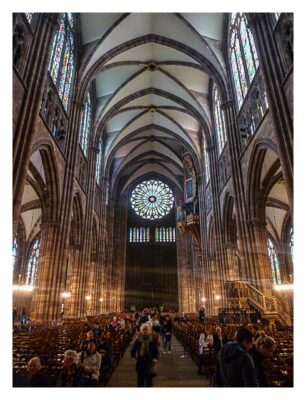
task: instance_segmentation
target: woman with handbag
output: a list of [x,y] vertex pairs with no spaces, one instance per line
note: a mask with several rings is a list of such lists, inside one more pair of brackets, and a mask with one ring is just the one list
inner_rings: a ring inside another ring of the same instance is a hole
[[140,334],[136,339],[132,347],[131,352],[131,356],[136,359],[137,383],[137,387],[153,387],[153,377],[156,376],[156,370],[157,362],[159,355],[159,346],[158,342],[155,337],[152,333],[152,329],[150,324],[146,323],[140,326]]

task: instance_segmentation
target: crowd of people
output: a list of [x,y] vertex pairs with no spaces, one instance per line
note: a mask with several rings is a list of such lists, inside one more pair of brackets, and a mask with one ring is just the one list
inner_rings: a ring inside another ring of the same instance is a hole
[[[225,326],[223,327],[204,322],[205,314],[205,310],[203,307],[199,312],[198,321],[190,321],[182,325],[179,320],[179,326],[184,326],[183,333],[178,330],[177,333],[181,335],[181,343],[192,334],[192,327],[194,327],[194,332],[197,336],[198,352],[196,359],[198,364],[198,375],[208,375],[207,370],[211,373],[212,385],[220,387],[268,387],[273,386],[267,375],[267,362],[274,354],[276,347],[276,342],[272,337],[255,325],[241,326]],[[286,368],[286,377],[280,386],[293,387],[293,355],[290,355],[286,360],[285,364]]]
[[[128,318],[121,315],[115,315],[101,326],[98,320],[94,320],[90,323],[84,323],[78,337],[78,346],[65,351],[62,365],[57,375],[56,386],[61,387],[96,387],[101,386],[102,366],[106,356],[112,358],[113,332],[129,332],[129,343],[136,329],[136,336],[132,344],[130,354],[135,360],[138,387],[152,387],[154,383],[154,378],[157,374],[157,368],[159,357],[171,352],[171,343],[174,332],[184,348],[184,353],[181,357],[187,357],[191,354],[190,349],[185,345],[184,340],[191,344],[190,338],[196,338],[197,348],[197,354],[196,358],[199,375],[207,375],[207,367],[209,363],[212,378],[211,382],[213,386],[224,387],[266,387],[273,386],[266,373],[265,361],[271,359],[276,348],[276,341],[264,331],[255,326],[222,326],[213,324],[205,316],[204,306],[199,312],[198,320],[181,315],[174,318],[168,313],[161,314],[157,308],[146,308],[140,312],[136,312]],[[49,378],[43,371],[40,358],[35,356],[28,361],[27,372],[24,381],[15,386],[43,387],[50,386]],[[293,354],[286,358],[287,376],[280,386],[293,387]]]

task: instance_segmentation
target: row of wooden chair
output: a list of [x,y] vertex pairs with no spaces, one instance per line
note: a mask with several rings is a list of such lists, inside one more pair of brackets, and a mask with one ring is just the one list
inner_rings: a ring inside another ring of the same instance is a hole
[[[36,327],[30,331],[18,330],[14,331],[13,338],[13,374],[14,380],[13,385],[18,387],[20,382],[24,380],[28,361],[33,357],[38,356],[49,381],[49,386],[56,386],[58,375],[63,363],[64,355],[65,351],[69,349],[79,351],[79,335],[84,325],[84,321],[80,320],[72,320],[61,323],[61,325],[50,327]],[[101,350],[102,359],[99,385],[104,386],[107,382],[115,368],[118,364],[124,352],[131,340],[135,329],[133,324],[129,322],[124,329],[117,329],[111,331],[109,339],[112,343],[112,351]],[[103,333],[109,329],[109,318],[103,317],[98,319]]]

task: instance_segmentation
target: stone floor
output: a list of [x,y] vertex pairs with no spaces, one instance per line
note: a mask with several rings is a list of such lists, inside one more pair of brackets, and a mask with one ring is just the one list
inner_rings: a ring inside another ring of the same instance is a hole
[[[181,357],[184,352],[182,347],[175,337],[172,337],[171,353],[167,354],[160,354],[158,365],[158,374],[154,381],[154,387],[210,387],[209,381],[202,375],[197,375],[197,367],[190,357]],[[130,351],[133,341],[126,351],[124,355],[109,381],[106,387],[136,387],[136,381],[135,360],[130,355]]]

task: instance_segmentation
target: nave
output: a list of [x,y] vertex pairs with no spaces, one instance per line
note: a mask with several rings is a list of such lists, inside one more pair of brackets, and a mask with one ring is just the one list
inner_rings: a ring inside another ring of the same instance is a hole
[[[171,353],[167,354],[160,354],[157,370],[157,375],[154,381],[154,387],[210,387],[210,382],[205,376],[197,374],[197,367],[191,357],[187,353],[184,357],[184,350],[182,346],[175,337],[172,338],[171,349]],[[109,381],[106,387],[137,387],[136,383],[135,360],[130,355],[130,351],[133,343],[131,343]]]
[[[166,13],[133,12],[129,13],[15,12],[13,16],[13,233],[12,237],[13,345],[14,386],[36,386],[26,381],[28,364],[33,358],[52,387],[57,385],[66,357],[73,361],[73,369],[83,368],[81,343],[88,341],[91,356],[103,362],[88,383],[100,387],[121,384],[121,378],[115,378],[126,361],[133,365],[127,349],[136,333],[135,320],[127,316],[149,307],[170,313],[173,321],[173,347],[179,341],[191,359],[178,358],[180,351],[160,356],[159,372],[154,383],[158,385],[185,385],[203,383],[196,375],[201,328],[196,314],[204,308],[205,328],[216,334],[218,325],[231,341],[240,324],[252,329],[254,324],[274,341],[267,368],[272,386],[283,386],[290,372],[286,359],[293,356],[294,297],[293,143],[293,13],[279,12],[236,12]],[[178,369],[189,364],[185,382],[164,367],[173,356]],[[213,346],[208,351],[208,380],[213,387],[217,351]],[[86,321],[94,331],[102,331],[96,344],[84,329]],[[83,386],[81,379],[67,386]],[[136,371],[132,367],[130,380],[136,378]],[[188,320],[175,320],[177,314]]]

